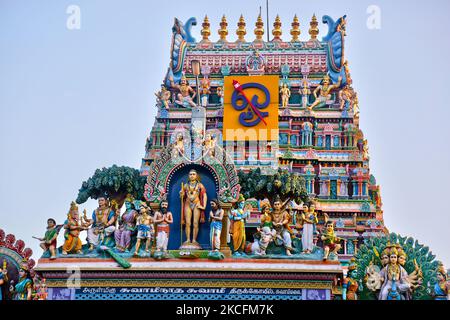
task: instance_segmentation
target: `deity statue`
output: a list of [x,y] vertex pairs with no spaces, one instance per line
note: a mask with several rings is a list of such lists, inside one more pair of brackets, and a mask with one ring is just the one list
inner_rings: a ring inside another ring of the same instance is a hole
[[354,93],[353,89],[351,86],[347,84],[343,89],[339,91],[340,106],[340,110],[344,110],[344,106],[346,111],[350,111],[351,108],[353,103]]
[[139,257],[139,250],[141,245],[141,241],[144,240],[146,241],[145,248],[145,253],[150,253],[150,244],[154,236],[154,221],[153,217],[149,213],[150,209],[146,203],[142,201],[140,208],[139,215],[137,219],[137,226],[138,230],[137,239],[134,255]]
[[250,205],[245,206],[245,198],[241,193],[236,203],[236,208],[231,210],[230,220],[232,221],[232,226],[231,231],[233,239],[233,254],[237,256],[244,254],[245,245],[246,241],[245,224],[246,219],[250,216]]
[[[200,177],[196,170],[193,169],[189,171],[188,182],[185,184],[182,183],[180,192],[181,206],[181,222],[185,227],[186,240],[182,245],[182,247],[189,248],[201,249],[201,247],[197,240],[199,229],[199,223],[204,223],[205,221],[204,211],[207,204],[207,198],[206,189],[200,181]],[[191,225],[193,225],[192,231],[193,235],[191,239]]]
[[289,199],[284,203],[282,204],[280,197],[276,195],[273,203],[272,222],[273,227],[276,232],[276,241],[280,241],[285,248],[286,252],[288,256],[292,255],[291,251],[293,250],[292,245],[291,232],[289,224],[291,217],[289,213],[285,210],[285,206]]
[[261,208],[260,227],[261,228],[268,227],[271,229],[273,228],[272,217],[272,213],[271,211],[272,209],[270,204],[267,200],[267,202],[262,203]]
[[282,100],[282,107],[287,107],[289,101],[290,95],[291,97],[291,92],[289,88],[285,82],[281,87],[280,92]]
[[56,259],[57,238],[62,225],[57,226],[55,220],[51,218],[50,217],[47,221],[47,230],[43,238],[36,237],[32,237],[34,238],[40,241],[41,241],[40,246],[44,251],[44,254],[46,251],[50,251],[50,259],[52,260]]
[[208,103],[209,99],[209,94],[211,93],[210,88],[210,80],[206,77],[204,76],[202,80],[200,82],[200,97],[201,105],[204,107],[206,107]]
[[254,241],[247,250],[249,252],[252,254],[259,255],[266,255],[266,250],[269,244],[275,239],[276,235],[276,231],[267,226],[263,226],[265,227],[259,228],[256,236],[255,234]]
[[309,88],[309,84],[307,80],[303,81],[303,86],[301,90],[302,98],[302,107],[306,109],[308,104],[308,100],[310,92],[311,92]]
[[47,286],[44,278],[37,286],[36,284],[36,289],[35,300],[47,300],[48,295]]
[[[408,280],[408,274],[404,268],[399,264],[398,259],[398,249],[394,246],[392,247],[388,247],[385,249],[389,255],[389,263],[380,271],[380,275],[382,279],[382,283],[379,295],[377,300],[402,300],[400,299],[410,300],[411,298],[410,284]],[[402,299],[400,292],[406,293]]]
[[10,292],[13,300],[32,300],[32,296],[33,282],[28,266],[24,263],[19,270],[19,279],[16,285],[13,280],[10,283]]
[[335,235],[334,227],[334,223],[333,222],[328,220],[328,217],[325,212],[325,221],[326,219],[325,227],[325,231],[322,232],[321,238],[323,242],[324,249],[324,253],[323,260],[327,260],[329,255],[330,251],[336,255],[341,248],[341,247],[340,243],[341,239]]
[[116,248],[119,252],[124,252],[128,250],[130,246],[131,242],[131,237],[136,231],[136,221],[138,214],[134,207],[134,199],[129,193],[124,202],[126,210],[118,219],[118,227],[114,233]]
[[87,233],[87,238],[89,245],[89,250],[91,251],[101,243],[106,237],[110,237],[114,233],[115,229],[116,214],[110,207],[107,200],[104,196],[98,197],[98,203],[99,207],[93,211],[91,219],[88,219],[86,215],[83,216],[85,222],[87,222],[90,227]]
[[182,132],[178,132],[176,136],[176,139],[174,143],[173,144],[173,157],[176,158],[176,157],[184,155],[184,138]]
[[307,109],[311,110],[315,107],[321,103],[325,102],[331,98],[331,93],[333,89],[336,89],[340,87],[341,83],[341,77],[338,78],[338,82],[335,84],[330,84],[330,77],[326,74],[321,83],[313,92],[315,99],[315,100]]
[[157,98],[158,106],[162,109],[169,109],[169,104],[171,96],[171,92],[169,90],[168,91],[164,85],[161,85],[161,89],[160,91],[155,93],[155,95]]
[[363,144],[363,159],[365,160],[369,160],[369,150],[368,143],[367,139],[364,139]]
[[204,142],[203,142],[205,154],[209,154],[212,157],[216,156],[215,155],[216,139],[210,133],[206,133]]
[[212,209],[209,214],[210,228],[210,237],[211,249],[216,252],[220,250],[222,223],[223,216],[225,211],[221,208],[219,201],[217,199],[213,199],[210,203]]
[[450,300],[450,281],[449,281],[447,272],[444,267],[442,263],[439,263],[439,265],[436,274],[437,278],[437,282],[434,286],[432,293],[433,296],[435,300]]
[[356,262],[354,258],[352,258],[349,264],[348,268],[348,272],[346,277],[344,280],[343,285],[342,296],[343,300],[358,300],[358,295],[357,297],[358,292],[361,292],[363,288],[362,283],[361,283],[356,280],[357,274],[357,266]]
[[79,216],[78,207],[75,202],[71,202],[70,209],[67,218],[64,224],[65,234],[65,240],[64,244],[62,248],[62,254],[66,255],[70,253],[82,254],[82,243],[80,237],[80,232],[84,230],[88,230],[88,224],[82,223]]
[[6,295],[7,291],[6,288],[8,280],[7,262],[6,258],[4,261],[3,259],[3,265],[0,269],[0,301],[6,300]]
[[302,232],[302,243],[303,253],[307,254],[312,253],[314,244],[314,236],[315,226],[318,222],[317,214],[315,211],[315,207],[312,203],[309,208],[305,203],[303,206],[303,211],[301,217],[303,227]]
[[156,211],[155,215],[156,233],[157,231],[156,242],[156,248],[157,252],[161,252],[165,254],[167,252],[167,248],[169,240],[170,230],[170,226],[173,222],[173,218],[172,214],[168,209],[168,201],[163,199],[160,203],[160,207],[159,211]]
[[220,86],[218,86],[217,89],[217,95],[219,99],[220,105],[224,106],[223,105],[224,99],[224,95],[223,88]]
[[[180,84],[176,84],[174,83],[172,78],[170,78],[171,87],[176,89],[180,91],[177,95],[177,99],[179,100],[174,101],[179,105],[185,107],[196,107],[196,105],[193,100],[195,98],[196,94],[194,90],[190,87],[184,74],[183,75],[180,81]],[[191,98],[191,93],[193,94]]]

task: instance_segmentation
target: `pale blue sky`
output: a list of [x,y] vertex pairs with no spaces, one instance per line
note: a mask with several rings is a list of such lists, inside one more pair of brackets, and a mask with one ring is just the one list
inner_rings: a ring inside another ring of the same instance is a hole
[[[64,219],[70,202],[75,199],[80,186],[97,168],[114,164],[139,167],[144,151],[145,140],[154,121],[155,112],[153,92],[158,89],[168,65],[172,25],[174,15],[184,21],[194,15],[200,23],[207,13],[212,26],[212,39],[217,39],[218,23],[223,13],[228,17],[230,38],[234,40],[237,21],[241,12],[247,20],[248,39],[253,39],[253,30],[259,7],[266,1],[164,1],[157,3],[152,1],[66,0],[0,0],[0,227],[22,239],[35,251],[35,259],[41,252],[36,241],[30,237],[44,234],[47,217],[55,217],[60,224]],[[431,248],[450,268],[449,230],[450,226],[450,211],[448,207],[450,175],[449,74],[450,30],[447,22],[450,11],[450,2],[445,0],[404,1],[289,1],[271,0],[270,24],[278,12],[283,23],[283,38],[287,39],[293,15],[297,12],[301,25],[301,39],[306,39],[310,18],[314,12],[320,20],[324,13],[336,18],[344,14],[348,16],[346,51],[355,87],[359,94],[361,113],[361,127],[369,141],[372,172],[381,186],[385,222],[390,230],[414,237]],[[370,30],[366,27],[367,7],[373,4],[381,8],[381,30]],[[73,4],[81,8],[81,30],[66,29],[67,7]],[[320,37],[326,34],[327,27],[320,23]],[[85,205],[89,211],[96,207],[93,200]],[[193,29],[198,39],[201,26]]]

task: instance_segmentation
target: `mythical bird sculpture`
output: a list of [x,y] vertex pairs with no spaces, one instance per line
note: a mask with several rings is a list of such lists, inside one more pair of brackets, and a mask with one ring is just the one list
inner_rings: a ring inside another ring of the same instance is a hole
[[327,63],[330,77],[333,83],[337,83],[340,76],[342,79],[341,84],[341,88],[347,84],[347,78],[344,66],[345,59],[344,58],[344,43],[346,19],[346,14],[335,22],[330,16],[326,15],[322,17],[322,22],[328,25],[329,28],[328,33],[322,40],[328,43]]

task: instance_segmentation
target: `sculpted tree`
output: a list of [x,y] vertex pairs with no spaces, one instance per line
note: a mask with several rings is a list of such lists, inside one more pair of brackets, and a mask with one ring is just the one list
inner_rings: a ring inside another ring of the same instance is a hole
[[97,169],[92,177],[82,183],[82,187],[80,188],[76,202],[79,204],[86,202],[89,198],[96,199],[101,196],[106,196],[110,201],[115,200],[118,204],[120,208],[123,204],[127,194],[131,194],[136,199],[143,199],[144,186],[146,181],[145,177],[140,176],[139,170],[124,166],[119,167],[114,165],[108,168]]
[[279,169],[275,175],[262,175],[261,170],[258,168],[248,172],[240,171],[238,172],[239,182],[241,186],[241,192],[246,199],[251,198],[255,198],[259,200],[266,198],[272,201],[275,195],[278,193],[283,200],[290,199],[298,203],[304,202],[308,202],[308,196],[306,191],[304,178],[297,173],[293,173],[286,170]]

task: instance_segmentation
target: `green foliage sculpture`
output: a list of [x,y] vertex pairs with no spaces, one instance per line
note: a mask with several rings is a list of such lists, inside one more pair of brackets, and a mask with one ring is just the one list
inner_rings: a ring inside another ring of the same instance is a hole
[[376,294],[368,289],[365,282],[366,278],[366,271],[371,262],[381,269],[381,265],[380,255],[387,246],[396,244],[400,245],[407,256],[406,262],[404,266],[405,270],[410,274],[414,272],[416,268],[416,262],[420,269],[421,275],[418,284],[412,295],[412,300],[427,300],[432,299],[429,289],[436,283],[436,270],[439,263],[428,247],[419,243],[411,237],[403,237],[393,232],[388,235],[380,238],[373,238],[369,240],[365,240],[364,244],[360,246],[355,256],[357,267],[357,280],[364,282],[363,289],[360,295],[360,300],[373,300],[377,299]]
[[146,181],[145,177],[140,176],[139,170],[130,167],[114,165],[108,168],[97,169],[92,177],[82,183],[82,187],[80,188],[76,202],[79,204],[86,202],[89,198],[96,199],[101,196],[106,196],[110,200],[115,200],[121,208],[122,206],[127,194],[131,194],[136,199],[143,199],[144,186]]
[[297,173],[293,173],[286,170],[279,169],[275,175],[262,175],[261,170],[258,168],[248,172],[240,171],[238,172],[239,182],[241,186],[241,192],[246,199],[253,198],[260,200],[266,198],[272,201],[274,196],[278,193],[283,200],[289,198],[299,203],[308,201],[308,197],[305,185],[305,181],[303,177]]

